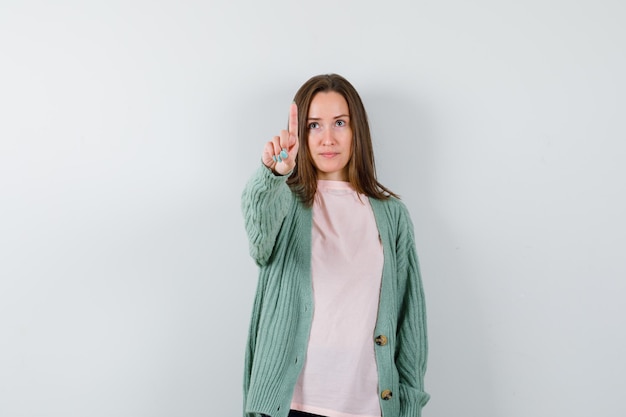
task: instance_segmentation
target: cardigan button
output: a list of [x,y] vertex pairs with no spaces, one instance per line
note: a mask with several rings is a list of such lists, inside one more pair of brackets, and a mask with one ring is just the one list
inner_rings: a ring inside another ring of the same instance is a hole
[[383,335],[380,335],[376,337],[375,340],[376,345],[381,346],[385,346],[388,342],[388,341],[387,337]]
[[382,391],[381,396],[382,399],[385,400],[390,400],[392,397],[392,391],[387,389],[387,390]]

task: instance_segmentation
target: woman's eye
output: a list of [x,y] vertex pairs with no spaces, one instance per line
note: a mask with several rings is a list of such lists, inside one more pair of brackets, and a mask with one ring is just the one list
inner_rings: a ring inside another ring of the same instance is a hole
[[336,122],[336,126],[341,127],[345,126],[346,125],[345,121],[341,120],[337,120]]
[[308,125],[309,130],[310,129],[315,129],[319,127],[319,123],[315,122],[313,122]]

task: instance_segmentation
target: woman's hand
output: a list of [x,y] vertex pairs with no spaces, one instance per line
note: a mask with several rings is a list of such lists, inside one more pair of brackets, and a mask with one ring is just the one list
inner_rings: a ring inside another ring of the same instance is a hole
[[272,140],[266,143],[262,155],[262,162],[275,173],[281,175],[285,175],[292,171],[296,163],[296,156],[299,148],[298,133],[298,111],[296,103],[291,103],[288,126],[288,130],[281,130],[280,136],[274,136]]

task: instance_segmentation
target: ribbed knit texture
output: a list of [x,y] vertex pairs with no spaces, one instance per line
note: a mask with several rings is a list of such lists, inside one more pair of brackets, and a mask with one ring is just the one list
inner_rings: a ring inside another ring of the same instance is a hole
[[[259,417],[263,414],[273,417],[287,417],[294,387],[304,363],[311,323],[313,307],[310,269],[312,210],[301,203],[286,184],[287,176],[276,176],[262,165],[247,184],[242,197],[242,209],[252,257],[259,266],[259,278],[250,325],[244,372],[244,417]],[[392,399],[380,401],[383,417],[420,417],[422,408],[430,397],[422,389],[427,357],[426,319],[424,297],[414,239],[412,223],[405,207],[398,199],[384,200],[370,199],[382,243],[385,257],[377,322],[372,343],[377,335],[386,335],[388,342],[385,346],[375,346],[380,391],[392,390]]]

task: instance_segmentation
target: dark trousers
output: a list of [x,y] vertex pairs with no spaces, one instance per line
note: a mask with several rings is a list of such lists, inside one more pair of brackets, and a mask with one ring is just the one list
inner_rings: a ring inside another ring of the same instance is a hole
[[288,417],[325,417],[315,414],[313,414],[295,410],[290,410]]
[[[315,414],[313,414],[295,410],[290,410],[288,417],[325,417]],[[263,417],[267,417],[269,416],[265,416]]]

